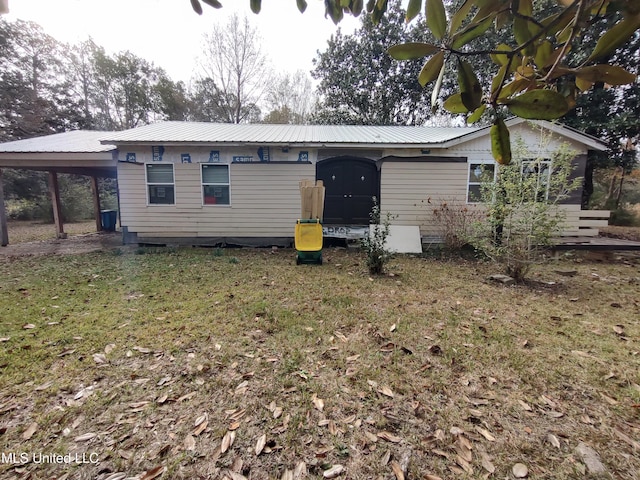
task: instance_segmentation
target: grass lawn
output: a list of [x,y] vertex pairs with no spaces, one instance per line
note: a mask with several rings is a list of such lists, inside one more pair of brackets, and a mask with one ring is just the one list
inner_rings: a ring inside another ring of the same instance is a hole
[[[325,249],[325,266],[295,266],[292,250],[141,249],[62,256],[28,257],[0,261],[0,428],[0,478],[65,478],[72,479],[173,478],[286,479],[331,477],[333,472],[346,479],[403,478],[415,479],[514,478],[514,465],[523,464],[530,479],[640,478],[640,265],[633,258],[604,264],[569,258],[543,268],[528,286],[502,286],[485,279],[497,270],[489,264],[404,256],[391,261],[389,276],[370,278],[361,253]],[[44,462],[39,454],[72,454],[72,464]],[[606,473],[591,473],[598,466],[588,448],[597,453]],[[30,461],[21,463],[20,452]]]

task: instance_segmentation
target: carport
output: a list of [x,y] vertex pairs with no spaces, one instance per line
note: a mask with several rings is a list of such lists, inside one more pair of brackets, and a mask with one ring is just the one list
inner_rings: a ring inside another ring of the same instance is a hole
[[8,168],[42,171],[49,172],[49,191],[51,196],[56,234],[57,238],[65,238],[58,178],[59,173],[90,176],[97,232],[102,229],[98,183],[98,178],[117,178],[117,150],[115,146],[101,144],[99,140],[113,132],[95,131],[71,131],[63,133],[4,143],[0,145],[0,245],[5,246],[9,244],[2,177],[2,170]]

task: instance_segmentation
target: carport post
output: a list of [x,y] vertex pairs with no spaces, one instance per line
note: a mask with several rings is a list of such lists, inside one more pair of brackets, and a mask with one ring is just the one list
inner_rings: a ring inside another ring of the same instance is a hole
[[7,219],[4,200],[4,194],[2,173],[2,169],[0,169],[0,246],[7,246],[9,241],[8,238],[8,230]]
[[100,200],[99,193],[99,188],[98,177],[94,176],[91,176],[91,188],[93,196],[94,211],[95,217],[96,227],[96,231],[98,232],[102,231],[101,210]]
[[64,231],[62,219],[62,212],[58,180],[56,172],[49,171],[49,187],[52,203],[53,213],[56,230],[56,238],[66,238]]

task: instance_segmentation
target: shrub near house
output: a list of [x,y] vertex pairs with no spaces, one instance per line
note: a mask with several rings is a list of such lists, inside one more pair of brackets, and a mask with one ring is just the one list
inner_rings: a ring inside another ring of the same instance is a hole
[[550,159],[538,158],[530,154],[523,143],[519,141],[514,152],[514,158],[511,164],[498,167],[495,180],[489,178],[482,183],[481,198],[486,207],[487,216],[484,221],[476,221],[469,240],[472,245],[503,267],[506,273],[521,282],[533,266],[544,261],[547,249],[552,243],[553,238],[560,235],[566,215],[564,210],[558,206],[574,190],[579,187],[581,178],[571,179],[572,168],[571,163],[576,154],[567,147],[562,146],[552,154]]

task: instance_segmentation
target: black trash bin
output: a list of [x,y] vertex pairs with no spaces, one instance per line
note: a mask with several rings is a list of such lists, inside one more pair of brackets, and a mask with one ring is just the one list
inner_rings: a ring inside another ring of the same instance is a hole
[[116,227],[117,215],[117,210],[101,210],[101,219],[102,229],[105,231],[115,231]]

